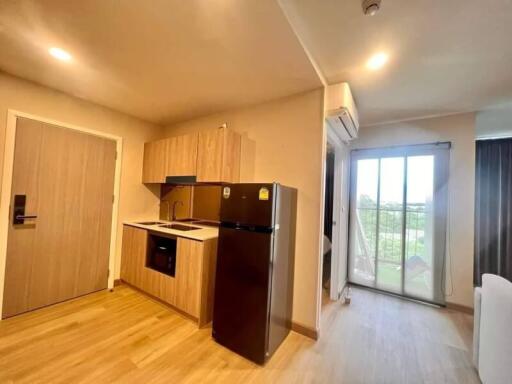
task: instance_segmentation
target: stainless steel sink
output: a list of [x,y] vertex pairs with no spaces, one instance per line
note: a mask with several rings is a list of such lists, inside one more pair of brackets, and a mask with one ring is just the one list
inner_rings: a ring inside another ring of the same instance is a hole
[[177,230],[182,231],[188,231],[201,229],[200,227],[196,227],[192,226],[177,224],[167,224],[163,225],[160,225],[161,228],[164,228]]
[[146,222],[138,222],[135,224],[146,225],[159,225],[164,224],[163,222],[153,221],[150,221]]
[[199,220],[197,221],[193,221],[192,224],[207,226],[214,227],[219,227],[220,225],[220,223],[214,221],[204,220]]

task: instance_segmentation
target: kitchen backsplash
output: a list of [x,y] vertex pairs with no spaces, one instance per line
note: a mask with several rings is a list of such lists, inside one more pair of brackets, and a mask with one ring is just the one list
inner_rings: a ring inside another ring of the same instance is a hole
[[192,209],[194,218],[198,218],[208,220],[219,221],[220,219],[221,186],[195,186],[193,192],[193,205]]
[[161,185],[160,219],[165,220],[170,220],[174,203],[178,201],[183,203],[176,204],[176,219],[183,219],[192,217],[198,219],[218,221],[220,216],[220,206],[221,186],[181,186]]
[[192,207],[192,186],[178,186],[162,185],[161,188],[160,219],[166,220],[170,220],[170,216],[172,216],[173,204],[176,202],[183,202],[176,205],[176,218],[179,219],[191,217]]

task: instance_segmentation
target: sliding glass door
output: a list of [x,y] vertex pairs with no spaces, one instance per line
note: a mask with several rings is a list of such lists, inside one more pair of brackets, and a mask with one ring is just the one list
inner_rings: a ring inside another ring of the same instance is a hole
[[449,143],[438,144],[382,149],[356,150],[352,152],[352,171],[350,221],[349,278],[351,282],[406,296],[437,303],[444,304],[443,283],[445,252]]

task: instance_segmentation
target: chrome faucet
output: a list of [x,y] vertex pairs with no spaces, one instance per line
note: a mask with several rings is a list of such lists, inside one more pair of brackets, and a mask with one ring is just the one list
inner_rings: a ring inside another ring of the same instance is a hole
[[172,221],[175,221],[176,219],[176,206],[178,203],[182,206],[184,205],[182,201],[176,200],[178,201],[174,201],[173,205],[172,214]]

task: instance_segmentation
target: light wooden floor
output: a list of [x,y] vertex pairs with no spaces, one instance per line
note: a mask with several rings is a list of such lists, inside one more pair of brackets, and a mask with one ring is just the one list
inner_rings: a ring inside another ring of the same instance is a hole
[[317,343],[296,333],[291,334],[265,367],[259,367],[216,344],[210,337],[211,329],[197,330],[194,324],[168,309],[125,286],[119,286],[114,293],[102,292],[0,322],[0,383],[211,383],[480,383],[472,366],[470,352],[472,317],[461,313],[436,309],[364,290],[354,289],[351,306],[334,303],[324,305],[321,338]]

